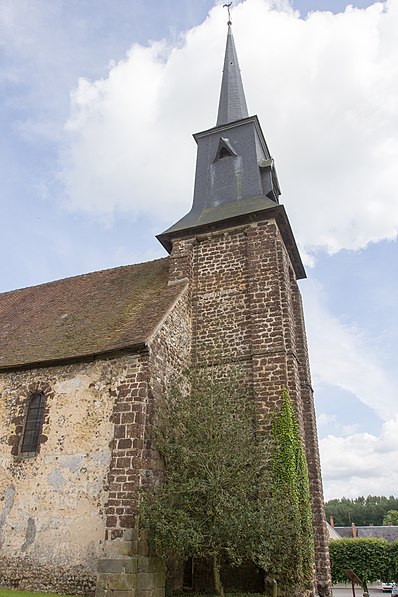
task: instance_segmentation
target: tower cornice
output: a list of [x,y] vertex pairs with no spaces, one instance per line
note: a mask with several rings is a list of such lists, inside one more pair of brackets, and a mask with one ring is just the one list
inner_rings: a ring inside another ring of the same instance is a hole
[[185,238],[194,238],[198,235],[209,233],[263,221],[275,220],[285,244],[297,279],[306,278],[306,274],[288,217],[283,205],[276,204],[270,200],[264,200],[263,196],[245,202],[244,208],[249,211],[240,212],[243,203],[228,204],[228,212],[221,208],[215,208],[202,213],[200,219],[196,218],[192,226],[187,219],[189,214],[163,233],[156,237],[168,252],[171,252],[173,242],[177,239]]
[[215,133],[220,133],[252,122],[254,125],[261,139],[264,148],[269,155],[269,151],[263,134],[259,120],[257,115],[252,115],[238,120],[220,125],[217,125],[208,129],[193,134],[195,141],[207,135]]

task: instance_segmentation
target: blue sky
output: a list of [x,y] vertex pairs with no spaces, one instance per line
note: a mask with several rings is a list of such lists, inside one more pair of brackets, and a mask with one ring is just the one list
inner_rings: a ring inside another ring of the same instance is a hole
[[[196,152],[192,133],[211,127],[215,122],[226,32],[224,3],[205,0],[166,0],[157,3],[135,0],[2,0],[0,6],[0,160],[2,223],[0,292],[85,272],[160,257],[164,251],[154,236],[190,210]],[[398,376],[396,369],[398,272],[397,263],[398,198],[396,194],[398,146],[398,44],[395,33],[398,25],[398,0],[376,3],[369,1],[292,1],[247,0],[233,4],[233,27],[250,114],[258,114],[277,167],[285,205],[306,264],[308,279],[300,282],[305,307],[319,426],[326,497],[396,493],[392,480],[397,472]]]

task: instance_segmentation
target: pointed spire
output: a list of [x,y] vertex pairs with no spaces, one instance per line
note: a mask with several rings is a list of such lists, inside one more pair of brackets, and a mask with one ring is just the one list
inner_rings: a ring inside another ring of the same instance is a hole
[[248,116],[248,111],[243,86],[240,70],[231,27],[231,22],[229,19],[228,24],[228,31],[223,71],[219,105],[217,121],[216,126],[229,123],[244,118]]

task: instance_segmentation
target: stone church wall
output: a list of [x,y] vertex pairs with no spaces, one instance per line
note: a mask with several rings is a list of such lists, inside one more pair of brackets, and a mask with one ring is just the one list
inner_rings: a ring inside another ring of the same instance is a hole
[[106,518],[105,539],[110,550],[112,541],[121,540],[130,535],[130,530],[135,527],[138,513],[138,501],[140,488],[155,475],[158,466],[152,444],[151,425],[156,406],[156,401],[163,394],[167,380],[170,376],[180,371],[186,362],[190,344],[190,326],[186,290],[178,300],[148,342],[148,350],[135,357],[134,368],[126,370],[115,382],[110,390],[114,402],[111,420],[114,425],[114,436],[111,442],[111,457],[109,463],[109,498],[105,506]]
[[322,595],[330,586],[330,572],[326,524],[323,508],[323,499],[314,407],[300,295],[294,271],[281,233],[275,220],[267,220],[247,225],[224,229],[174,241],[171,257],[171,280],[185,278],[190,280],[193,331],[192,348],[193,362],[233,363],[241,367],[251,385],[253,397],[257,406],[259,428],[266,431],[270,423],[270,414],[280,407],[283,385],[287,388],[295,407],[308,462],[313,508],[318,586]]
[[[111,416],[114,403],[114,388],[120,386],[127,374],[133,374],[137,369],[137,356],[133,355],[113,359],[0,374],[0,586],[28,589],[57,591],[63,593],[88,593],[94,591],[98,559],[103,547],[106,521],[105,506],[108,500],[108,475],[114,426]],[[20,458],[18,451],[28,399],[32,392],[42,391],[47,399],[39,451],[35,458]]]
[[126,375],[113,390],[115,400],[112,418],[115,428],[109,474],[109,499],[105,507],[106,517],[105,543],[99,564],[96,597],[120,597],[123,590],[123,597],[164,597],[165,575],[164,562],[150,553],[145,534],[138,531],[137,517],[139,506],[139,490],[154,484],[161,473],[161,465],[153,448],[152,425],[157,403],[164,393],[168,379],[188,364],[190,349],[190,319],[187,290],[185,288],[175,304],[148,341],[148,351],[137,356],[137,370],[131,375]]
[[[149,554],[147,540],[138,533],[137,522],[139,490],[144,485],[155,481],[160,469],[152,444],[151,427],[157,401],[164,391],[168,378],[188,363],[190,351],[190,315],[186,289],[152,335],[148,348],[140,353],[76,364],[3,373],[0,378],[0,586],[6,587],[72,593],[111,595],[123,589],[125,596],[160,597],[164,592],[164,564]],[[42,392],[47,398],[38,454],[32,458],[21,458],[19,450],[28,400],[33,392]]]

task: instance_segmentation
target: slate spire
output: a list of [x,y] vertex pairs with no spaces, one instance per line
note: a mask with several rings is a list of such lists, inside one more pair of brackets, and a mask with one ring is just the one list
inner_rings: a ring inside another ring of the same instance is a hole
[[248,111],[243,86],[231,25],[231,21],[228,21],[228,30],[225,54],[222,80],[217,121],[216,126],[225,124],[248,117]]
[[[279,218],[285,234],[289,252],[297,277],[305,277],[304,269],[283,206],[279,204],[280,189],[274,162],[268,148],[257,115],[249,116],[229,17],[227,39],[218,114],[216,126],[195,134],[194,138],[198,146],[192,207],[188,213],[171,227],[157,237],[167,251],[171,251],[173,242],[177,237],[193,235],[262,219]],[[228,9],[232,3],[225,5]]]

